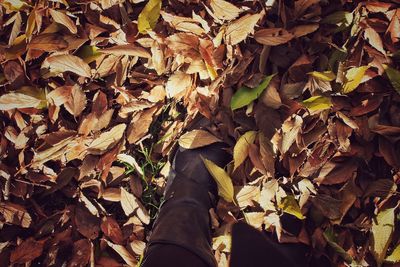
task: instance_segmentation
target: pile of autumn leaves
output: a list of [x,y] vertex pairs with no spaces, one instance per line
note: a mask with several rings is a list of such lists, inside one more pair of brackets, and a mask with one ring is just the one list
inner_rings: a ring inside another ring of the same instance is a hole
[[[220,199],[216,211],[211,213],[215,235],[213,246],[220,266],[227,266],[230,247],[229,225],[241,219],[258,229],[274,232],[280,242],[299,242],[309,245],[316,256],[328,258],[334,265],[343,264],[366,265],[400,262],[400,253],[395,226],[397,211],[397,188],[399,125],[384,116],[395,117],[396,107],[400,102],[400,72],[395,68],[399,58],[400,9],[397,2],[371,2],[328,5],[314,0],[301,0],[288,3],[213,0],[207,1],[140,1],[99,0],[92,3],[61,0],[52,6],[20,0],[1,2],[4,31],[8,44],[2,45],[0,58],[2,62],[0,108],[1,112],[0,175],[2,190],[0,208],[2,230],[15,233],[13,237],[0,239],[0,262],[22,264],[53,263],[115,265],[122,261],[131,266],[136,265],[143,253],[151,217],[141,198],[149,184],[161,192],[169,164],[158,174],[148,174],[139,165],[136,152],[153,133],[148,131],[162,112],[169,111],[170,121],[162,123],[157,143],[150,160],[156,161],[169,153],[175,141],[188,150],[222,141],[232,145],[233,162],[223,169],[204,159],[205,165],[218,184]],[[359,161],[372,165],[371,159],[381,159],[390,172],[374,173],[367,179],[358,175]],[[182,135],[183,130],[198,112],[220,127],[189,131]],[[301,230],[295,233],[280,219],[287,215],[301,225]],[[61,208],[42,202],[48,198],[65,200]],[[183,104],[188,112],[181,114],[175,103]],[[127,178],[124,166],[129,166],[135,173]],[[354,241],[353,232],[369,234]],[[38,233],[21,235],[22,229],[32,229]],[[65,249],[72,252],[65,256],[61,252]],[[111,18],[118,12],[120,21]],[[186,16],[173,13],[180,9]],[[186,4],[190,13],[182,11]],[[303,53],[292,59],[291,54]],[[28,76],[29,86],[23,83]]]

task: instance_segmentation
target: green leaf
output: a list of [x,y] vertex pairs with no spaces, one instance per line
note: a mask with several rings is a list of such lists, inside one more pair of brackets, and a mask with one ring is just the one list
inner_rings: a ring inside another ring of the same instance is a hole
[[342,11],[338,11],[324,18],[321,22],[321,23],[332,24],[342,24],[339,26],[350,26],[353,20],[353,13]]
[[327,242],[338,254],[339,255],[349,264],[350,264],[353,262],[353,258],[340,246],[337,243],[336,237],[334,232],[333,229],[327,229],[323,234],[323,235]]
[[400,71],[397,70],[386,65],[384,65],[386,75],[387,75],[394,89],[400,94]]
[[290,214],[296,217],[301,220],[305,219],[305,217],[302,213],[300,208],[294,196],[289,195],[282,199],[282,202],[277,206],[281,209],[286,213]]
[[248,131],[240,137],[234,147],[233,155],[234,161],[234,170],[244,162],[247,157],[249,153],[249,145],[253,143],[254,143],[257,133],[256,131]]
[[400,245],[398,245],[389,256],[385,258],[385,262],[396,263],[400,262]]
[[162,1],[160,0],[149,0],[148,2],[142,11],[139,15],[138,20],[138,29],[140,33],[145,33],[149,30],[151,30],[155,27],[158,20],[160,16],[160,13]]
[[312,71],[314,72],[309,72],[308,74],[315,78],[319,79],[320,80],[329,82],[334,80],[336,79],[336,75],[331,71],[326,71],[322,72]]
[[217,183],[218,191],[219,196],[221,197],[228,202],[234,202],[234,190],[232,180],[230,176],[226,173],[224,169],[220,167],[208,159],[202,158],[203,161],[207,169],[216,182]]
[[268,86],[270,82],[275,75],[276,74],[272,74],[272,75],[266,77],[260,85],[254,88],[243,87],[238,90],[233,96],[230,103],[232,111],[243,107],[246,106],[258,98],[261,94]]
[[384,210],[380,211],[373,222],[371,232],[371,243],[372,253],[377,261],[377,265],[381,266],[386,255],[389,246],[391,241],[394,230],[394,221],[395,217],[394,212],[394,208]]
[[303,106],[305,106],[308,110],[313,111],[323,110],[328,109],[332,106],[331,99],[327,97],[323,96],[313,96],[301,102]]
[[346,80],[343,86],[342,93],[347,94],[353,91],[358,87],[362,80],[369,66],[361,66],[359,67],[355,67],[350,69],[346,72],[345,77]]

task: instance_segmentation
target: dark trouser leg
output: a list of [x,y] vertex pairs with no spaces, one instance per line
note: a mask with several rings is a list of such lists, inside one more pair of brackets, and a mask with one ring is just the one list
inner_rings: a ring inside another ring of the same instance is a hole
[[274,241],[264,234],[250,226],[243,223],[238,223],[233,226],[232,233],[232,242],[230,267],[241,267],[246,266],[259,267],[263,266],[274,267],[296,267],[305,266],[306,258],[306,247],[300,244],[280,244]]
[[182,266],[199,267],[208,267],[208,265],[196,255],[190,251],[183,248],[175,245],[161,244],[156,244],[152,253],[147,257],[146,262],[141,266],[146,267],[162,267],[171,266],[178,267]]

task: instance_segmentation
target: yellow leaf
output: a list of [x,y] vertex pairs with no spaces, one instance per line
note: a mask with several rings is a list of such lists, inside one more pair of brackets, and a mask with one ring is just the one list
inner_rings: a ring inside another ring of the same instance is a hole
[[253,143],[254,143],[255,138],[257,133],[256,131],[248,131],[239,138],[234,148],[233,154],[234,162],[234,170],[238,167],[244,162],[247,157],[249,153],[249,145]]
[[301,102],[307,109],[311,111],[315,111],[329,109],[332,105],[330,98],[322,96],[313,96]]
[[162,4],[161,0],[149,0],[148,2],[142,11],[139,15],[138,20],[138,29],[140,33],[145,33],[149,30],[152,30],[155,26],[160,16],[161,4]]
[[3,3],[0,3],[2,5],[9,11],[17,11],[21,9],[24,5],[27,5],[25,1],[17,0],[7,0],[3,1],[0,1]]
[[281,208],[284,212],[292,215],[296,217],[301,220],[305,219],[305,217],[301,212],[301,210],[296,200],[293,196],[288,196],[284,198],[283,198],[281,203],[279,204],[279,208]]
[[193,130],[181,136],[178,141],[180,146],[187,149],[193,149],[206,146],[211,144],[214,143],[222,141],[210,133],[206,131],[202,130]]
[[322,72],[312,71],[314,72],[309,72],[308,74],[315,78],[319,79],[320,80],[329,82],[334,80],[336,79],[336,75],[331,71],[326,71]]
[[384,210],[380,211],[373,222],[371,230],[371,244],[372,252],[377,262],[377,266],[381,266],[386,254],[391,241],[394,230],[395,216],[394,212],[395,208],[391,208]]
[[209,65],[206,61],[205,63],[206,67],[211,80],[213,81],[214,80],[218,77],[218,75],[216,71],[213,66]]
[[77,53],[76,52],[76,56],[80,57],[82,60],[88,64],[94,61],[99,57],[101,56],[101,53],[97,51],[99,50],[96,46],[86,45],[82,47],[81,47]]
[[385,258],[385,262],[396,263],[400,262],[400,245],[398,245],[389,256]]
[[360,66],[362,67],[357,67],[349,69],[346,73],[345,76],[345,82],[343,86],[343,93],[345,94],[349,93],[353,91],[358,87],[362,80],[369,66]]
[[230,177],[225,171],[224,169],[216,165],[216,164],[211,161],[204,158],[203,157],[203,161],[207,169],[212,176],[216,182],[218,187],[218,193],[220,197],[221,197],[228,202],[234,202],[234,190],[232,181]]

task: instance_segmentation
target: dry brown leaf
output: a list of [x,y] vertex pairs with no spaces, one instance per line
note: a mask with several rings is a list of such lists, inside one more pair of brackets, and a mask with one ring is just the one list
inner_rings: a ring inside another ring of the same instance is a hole
[[58,55],[47,57],[43,62],[41,68],[46,70],[48,69],[50,73],[46,74],[51,77],[67,71],[69,71],[83,77],[91,77],[91,69],[88,64],[79,57],[67,54],[68,55]]
[[383,46],[382,40],[378,33],[372,28],[368,26],[367,27],[364,31],[364,36],[365,38],[371,45],[373,47],[383,54],[385,55],[386,54],[385,50]]
[[213,143],[220,142],[222,141],[207,131],[203,130],[194,130],[189,132],[188,132],[181,136],[178,141],[180,146],[187,149],[194,149],[212,144]]
[[121,188],[120,194],[121,202],[121,206],[126,216],[129,216],[137,210],[139,206],[137,198],[132,194],[128,192],[123,188]]
[[310,24],[306,25],[301,25],[293,27],[290,31],[294,36],[298,38],[309,34],[316,31],[319,27],[319,24]]
[[249,154],[249,146],[253,143],[254,143],[257,133],[256,131],[248,131],[239,138],[234,147],[233,153],[234,165],[234,170],[236,169],[245,161]]
[[38,107],[41,103],[41,100],[32,96],[20,93],[14,92],[12,93],[5,94],[1,96],[0,97],[0,110],[9,110],[17,108],[34,108]]
[[242,10],[234,5],[224,0],[210,0],[210,5],[216,17],[221,20],[225,20],[229,21],[234,19],[238,17],[243,10]]
[[67,101],[64,104],[64,106],[68,112],[69,112],[75,117],[79,116],[82,112],[85,109],[87,100],[85,94],[80,87],[81,86],[75,85],[71,89],[70,94]]
[[126,55],[131,56],[135,56],[145,58],[151,58],[151,56],[149,52],[145,49],[141,47],[128,44],[126,45],[119,45],[108,48],[97,50],[98,53],[109,54],[111,54],[117,56],[124,56]]
[[121,257],[128,265],[129,266],[135,266],[137,265],[137,261],[134,256],[130,254],[128,250],[124,247],[120,245],[113,244],[113,243],[109,241],[104,239],[107,244],[118,253]]
[[42,254],[44,246],[45,240],[40,241],[36,241],[33,237],[31,237],[21,243],[11,254],[10,258],[10,262],[14,264],[21,264],[30,262],[38,257]]
[[159,108],[158,106],[155,106],[151,108],[143,111],[134,115],[129,126],[127,130],[127,137],[128,143],[132,144],[135,143],[145,136],[150,126],[153,121],[154,117],[157,112]]
[[255,40],[260,43],[264,45],[275,46],[287,43],[288,42],[294,38],[294,34],[290,33],[284,29],[280,28],[268,28],[266,29],[262,29],[257,31],[254,35]]
[[171,75],[166,84],[166,90],[168,99],[169,98],[174,98],[178,100],[184,95],[186,94],[188,90],[192,88],[193,84],[193,80],[191,75],[178,71]]
[[6,222],[12,224],[19,225],[24,228],[28,228],[31,226],[32,220],[31,216],[30,215],[24,207],[20,205],[8,202],[1,202],[0,205],[0,212],[4,218]]
[[88,152],[91,154],[99,155],[104,153],[106,152],[115,146],[122,138],[124,134],[126,128],[126,124],[122,123],[115,126],[108,131],[102,133],[96,138],[91,143],[88,148]]
[[253,15],[248,14],[232,22],[226,29],[225,34],[225,38],[228,44],[233,45],[235,45],[245,40],[249,34],[253,32],[256,25],[263,15],[261,13],[257,14],[253,14]]
[[68,47],[68,44],[61,35],[54,33],[45,33],[36,36],[31,40],[27,46],[29,49],[33,49],[45,51],[50,52],[56,51],[64,49]]
[[101,229],[105,236],[106,236],[111,239],[114,243],[118,244],[122,244],[124,239],[122,232],[116,220],[112,217],[104,217],[101,224]]
[[72,20],[71,18],[70,18],[63,12],[52,9],[50,9],[50,14],[53,18],[55,22],[68,28],[69,31],[73,34],[77,34],[77,28],[75,24]]

